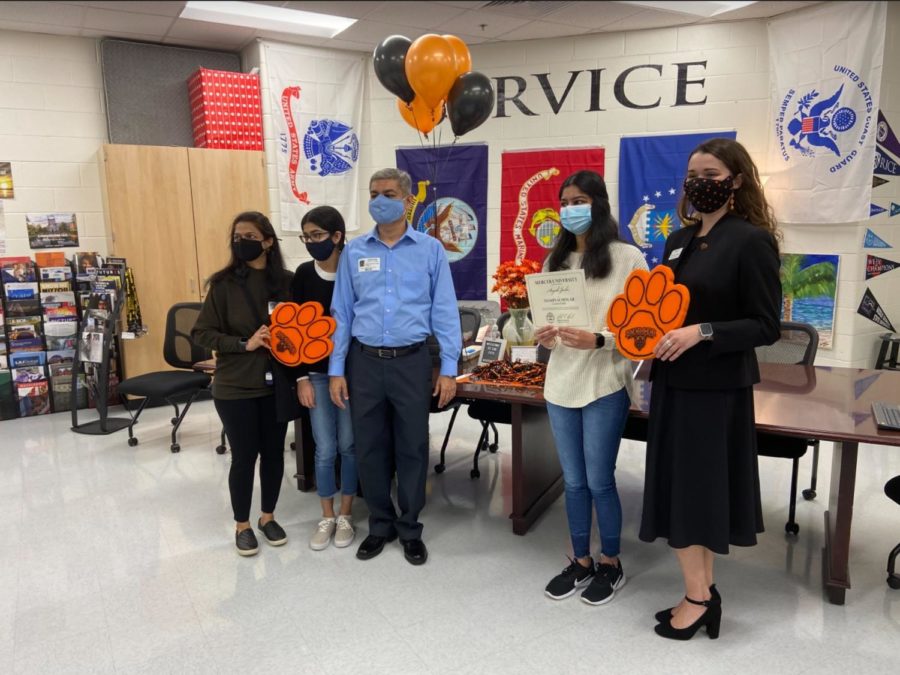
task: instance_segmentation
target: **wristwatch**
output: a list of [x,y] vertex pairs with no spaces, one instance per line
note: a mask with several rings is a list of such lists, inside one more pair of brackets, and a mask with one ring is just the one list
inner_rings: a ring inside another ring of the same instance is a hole
[[713,329],[711,323],[700,323],[699,326],[699,334],[703,340],[713,340]]
[[246,338],[242,338],[239,340],[239,344],[241,347],[241,351],[246,352],[247,350],[248,339]]
[[600,333],[595,333],[595,348],[600,349],[604,346],[605,342],[605,336]]

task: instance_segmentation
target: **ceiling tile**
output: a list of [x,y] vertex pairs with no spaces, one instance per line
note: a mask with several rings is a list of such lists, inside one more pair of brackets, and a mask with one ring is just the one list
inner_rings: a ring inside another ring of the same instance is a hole
[[15,31],[37,33],[56,35],[79,35],[81,30],[79,25],[63,26],[57,26],[49,24],[41,24],[37,23],[13,21],[8,20],[4,17],[0,17],[0,29]]
[[482,10],[476,11],[471,10],[444,22],[436,27],[440,33],[464,34],[494,38],[504,33],[523,26],[529,23],[528,19],[505,16]]
[[813,5],[821,4],[821,2],[810,2],[782,1],[774,2],[764,1],[732,11],[717,15],[711,18],[712,21],[725,21],[742,20],[760,18],[767,18]]
[[83,3],[92,7],[102,9],[174,17],[179,16],[186,3],[185,1],[100,1]]
[[172,17],[107,10],[92,8],[88,8],[82,25],[86,28],[105,30],[113,32],[119,31],[164,36],[174,21]]
[[[377,1],[352,0],[337,2],[315,1],[299,1],[295,0],[286,2],[284,6],[288,8],[359,19],[374,13],[384,4],[396,4]],[[403,4],[414,4],[412,3],[399,3]]]
[[640,8],[615,2],[585,2],[570,2],[543,17],[542,20],[551,21],[557,23],[569,23],[590,28],[599,28],[644,11]]
[[249,28],[210,23],[178,18],[166,34],[165,37],[189,42],[193,40],[208,42],[214,42],[230,48],[241,48],[254,38],[256,30]]
[[439,5],[429,2],[386,2],[378,11],[370,15],[371,18],[383,23],[388,23],[406,27],[410,26],[435,31],[437,26],[463,13],[465,9]]
[[584,26],[580,26],[576,24],[562,24],[545,21],[534,21],[503,34],[498,37],[503,41],[528,40],[579,35],[588,32],[591,28]]
[[85,10],[82,6],[63,4],[52,2],[26,2],[14,1],[3,3],[0,12],[3,21],[39,24],[47,24],[63,26],[80,26]]
[[468,9],[474,9],[484,5],[486,0],[439,0],[429,3],[432,4],[444,5]]
[[560,7],[572,4],[568,1],[548,0],[529,0],[525,2],[507,2],[503,4],[487,7],[483,6],[488,2],[482,4],[483,11],[489,12],[506,17],[518,18],[528,20],[537,20],[546,18],[547,15]]
[[119,31],[113,32],[95,29],[82,29],[79,35],[89,38],[108,38],[139,41],[144,42],[158,43],[162,42],[161,36],[147,34]]
[[374,45],[379,43],[388,36],[398,34],[403,35],[413,40],[432,31],[420,28],[407,27],[365,19],[358,22],[336,36],[337,39],[360,43]]
[[602,32],[638,30],[689,25],[699,22],[699,17],[693,17],[655,10],[643,10],[638,13],[604,26]]

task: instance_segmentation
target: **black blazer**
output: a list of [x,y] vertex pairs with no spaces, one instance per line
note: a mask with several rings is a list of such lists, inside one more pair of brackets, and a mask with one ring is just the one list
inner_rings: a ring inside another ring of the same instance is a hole
[[694,240],[700,225],[684,227],[667,238],[663,262],[674,270],[676,282],[688,286],[691,297],[685,325],[712,323],[714,340],[700,342],[673,362],[654,361],[650,374],[651,380],[664,372],[667,386],[689,389],[730,389],[747,387],[759,382],[759,369],[754,350],[756,346],[772,344],[780,338],[780,316],[781,304],[780,261],[776,244],[770,233],[733,214],[724,215],[703,239]]

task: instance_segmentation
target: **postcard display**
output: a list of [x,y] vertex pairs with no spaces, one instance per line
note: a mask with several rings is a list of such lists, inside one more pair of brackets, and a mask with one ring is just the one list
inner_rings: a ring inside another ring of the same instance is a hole
[[117,393],[119,350],[115,335],[115,324],[122,301],[125,276],[125,259],[108,258],[102,268],[96,253],[76,253],[76,271],[61,252],[35,254],[36,261],[26,257],[0,257],[0,272],[2,276],[2,302],[0,306],[0,420],[72,410],[73,427],[77,427],[77,409],[97,407],[105,427],[107,405],[118,403]]

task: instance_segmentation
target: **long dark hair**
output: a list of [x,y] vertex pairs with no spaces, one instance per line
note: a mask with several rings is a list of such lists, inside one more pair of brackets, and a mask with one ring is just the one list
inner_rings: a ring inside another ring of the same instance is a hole
[[337,246],[340,251],[344,248],[346,241],[346,228],[343,218],[338,210],[328,205],[316,207],[306,212],[301,219],[301,228],[310,221],[332,235],[337,232],[341,233],[341,239]]
[[[592,200],[591,210],[592,224],[587,233],[585,250],[582,265],[587,278],[602,279],[610,273],[612,264],[609,248],[609,242],[619,240],[617,221],[612,216],[606,184],[600,175],[592,171],[583,170],[570,175],[562,184],[559,194],[560,200],[566,187],[575,186]],[[547,266],[549,271],[556,271],[567,268],[566,260],[569,254],[576,250],[576,236],[562,227],[555,244],[548,258]]]
[[[720,160],[734,177],[742,176],[742,185],[733,192],[732,212],[756,226],[768,230],[772,236],[776,246],[781,238],[773,210],[766,200],[757,168],[747,150],[737,141],[727,138],[714,138],[700,144],[691,152],[690,157],[698,153],[709,154]],[[677,213],[682,222],[691,225],[699,223],[701,219],[682,192],[677,208]]]
[[209,277],[206,285],[210,286],[228,279],[234,279],[241,283],[245,280],[249,272],[248,264],[237,258],[234,254],[232,243],[237,224],[243,222],[253,224],[263,237],[264,240],[271,239],[273,244],[267,249],[266,283],[270,298],[276,298],[284,294],[285,286],[286,270],[277,235],[270,221],[264,214],[254,211],[239,213],[234,219],[229,231],[228,244],[231,255],[230,263]]

